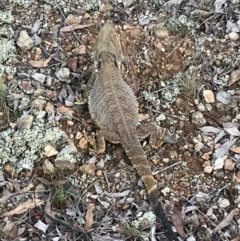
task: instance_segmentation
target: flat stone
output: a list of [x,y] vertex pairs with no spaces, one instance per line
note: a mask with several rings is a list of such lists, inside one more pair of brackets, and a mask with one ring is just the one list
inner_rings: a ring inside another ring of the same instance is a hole
[[209,103],[214,103],[215,101],[214,93],[210,90],[205,90],[203,91],[203,95],[204,97],[206,102]]

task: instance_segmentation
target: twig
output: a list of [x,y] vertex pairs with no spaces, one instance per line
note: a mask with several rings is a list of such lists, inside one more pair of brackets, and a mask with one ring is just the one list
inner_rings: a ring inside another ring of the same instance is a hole
[[188,118],[175,115],[169,114],[166,113],[162,111],[158,111],[147,106],[144,106],[145,108],[150,110],[156,113],[163,114],[168,117],[169,117],[185,121],[188,121]]
[[[54,0],[55,3],[61,14],[65,21],[65,23],[66,21],[69,26],[70,24],[68,22],[68,21],[65,16],[58,4],[56,0]],[[82,45],[82,42],[81,41],[75,32],[75,31],[72,30],[72,31],[74,35],[81,45]],[[88,55],[91,57],[91,55],[89,51],[87,50]]]
[[180,161],[178,162],[173,164],[160,170],[154,172],[151,174],[155,175],[159,173],[163,172],[173,167],[182,163],[182,161]]

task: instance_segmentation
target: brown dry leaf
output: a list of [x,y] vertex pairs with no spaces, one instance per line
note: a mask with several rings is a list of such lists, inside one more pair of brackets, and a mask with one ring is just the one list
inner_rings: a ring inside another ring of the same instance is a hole
[[84,228],[88,229],[91,228],[91,227],[93,223],[93,212],[92,212],[94,208],[94,204],[89,204],[88,209],[86,213],[86,222]]
[[240,80],[240,69],[236,70],[233,70],[230,75],[229,80],[228,86],[230,86],[234,84],[236,82]]
[[177,231],[180,235],[180,236],[184,238],[186,235],[184,231],[183,223],[182,218],[182,213],[179,206],[177,205],[175,205],[173,209],[173,214],[171,216],[171,220],[177,230]]
[[67,64],[67,67],[71,69],[72,71],[76,71],[77,67],[78,59],[78,57],[73,57],[72,59],[71,57]]
[[71,109],[70,108],[63,105],[58,107],[58,111],[61,113],[68,113]]
[[61,106],[59,106],[58,109],[59,112],[70,118],[72,118],[72,117],[74,113],[74,111],[68,107],[67,107],[63,105]]
[[213,232],[214,234],[218,231],[231,224],[233,220],[235,213],[235,209],[233,209],[220,223],[214,230]]
[[233,148],[229,149],[235,153],[238,153],[239,155],[240,151],[240,147],[231,147]]
[[230,241],[240,241],[240,234],[238,234],[236,238],[235,238]]
[[39,199],[30,199],[26,201],[27,202],[22,203],[14,209],[8,212],[6,212],[1,216],[3,217],[7,217],[12,216],[16,214],[21,214],[26,212],[30,209],[32,209],[37,206],[39,206],[44,203],[44,201]]
[[85,45],[81,45],[76,48],[72,50],[72,53],[77,54],[85,54],[86,53],[86,49]]
[[[51,204],[49,200],[48,201],[47,199],[46,204],[44,208],[45,213],[49,215],[50,217],[51,215]],[[45,215],[45,220],[47,224],[51,225],[52,223],[52,221],[46,216]]]
[[32,67],[39,68],[43,68],[48,66],[48,64],[51,60],[53,56],[52,54],[50,57],[45,60],[35,61],[37,60],[30,60],[29,63]]
[[77,24],[74,24],[67,26],[60,29],[60,32],[67,32],[72,31],[78,29],[82,29],[90,26],[92,25],[85,25]]

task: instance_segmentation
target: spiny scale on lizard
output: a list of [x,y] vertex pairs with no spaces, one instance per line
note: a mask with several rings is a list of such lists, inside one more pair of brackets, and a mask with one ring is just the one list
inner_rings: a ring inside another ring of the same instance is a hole
[[[88,101],[89,105],[89,110],[92,118],[100,128],[97,137],[98,137],[97,144],[103,143],[96,152],[101,153],[105,151],[104,138],[113,143],[120,143],[123,147],[133,165],[142,179],[146,187],[151,202],[155,210],[156,215],[160,218],[167,231],[168,236],[171,240],[178,241],[176,234],[173,231],[160,202],[156,182],[152,174],[151,168],[149,164],[145,153],[139,141],[137,128],[138,120],[138,109],[135,96],[132,90],[123,79],[119,69],[122,58],[122,54],[121,45],[113,26],[109,21],[102,28],[99,34],[95,50],[95,62],[97,69],[95,73],[95,81],[91,90]],[[150,128],[152,132],[156,132],[157,138],[150,141],[156,149],[161,140],[160,134],[161,132],[161,128],[151,124],[149,130],[146,128],[142,136],[148,136]]]

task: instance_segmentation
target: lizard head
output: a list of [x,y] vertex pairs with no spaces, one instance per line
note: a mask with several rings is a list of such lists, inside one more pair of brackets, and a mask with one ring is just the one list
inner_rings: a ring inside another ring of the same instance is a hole
[[100,57],[101,53],[106,52],[110,53],[115,56],[115,59],[119,66],[122,60],[122,50],[121,45],[114,27],[110,21],[107,21],[103,27],[102,27],[98,36],[98,39],[96,44],[95,51],[97,62],[99,62],[99,55]]

